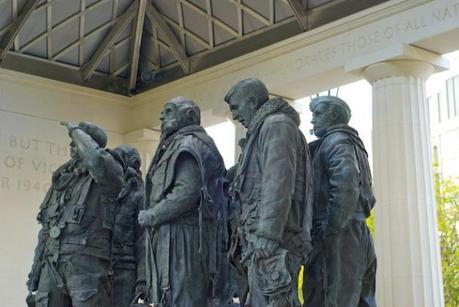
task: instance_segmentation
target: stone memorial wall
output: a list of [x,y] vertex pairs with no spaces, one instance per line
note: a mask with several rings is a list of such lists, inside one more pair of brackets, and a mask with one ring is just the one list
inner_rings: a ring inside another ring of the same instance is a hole
[[[19,79],[6,78],[2,73],[0,77],[0,243],[0,295],[3,306],[24,306],[26,293],[25,281],[33,260],[33,250],[36,245],[39,226],[36,220],[38,209],[50,184],[53,171],[69,158],[69,141],[66,128],[60,125],[60,120],[90,120],[106,126],[110,146],[122,143],[123,137],[120,127],[115,121],[120,121],[124,108],[113,109],[113,104],[108,104],[98,97],[63,88],[49,88]],[[97,109],[105,112],[93,112]]]

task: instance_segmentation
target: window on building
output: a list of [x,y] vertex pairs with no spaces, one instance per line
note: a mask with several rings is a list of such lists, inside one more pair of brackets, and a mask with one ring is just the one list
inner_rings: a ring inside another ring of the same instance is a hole
[[438,122],[441,123],[442,121],[441,104],[441,94],[439,93],[437,93],[437,102],[438,118]]
[[455,101],[454,105],[455,107],[455,116],[458,116],[459,114],[459,75],[453,78],[453,88],[455,96]]
[[427,108],[429,116],[432,116],[431,110],[432,108],[431,103],[432,105],[432,97],[430,96],[428,97],[427,98]]
[[453,78],[451,78],[446,80],[446,97],[447,113],[447,117],[449,120],[452,116],[456,116],[455,94],[454,87],[454,82]]
[[435,116],[435,107],[433,103],[433,100],[431,96],[427,97],[427,111],[428,127],[432,130],[433,128],[433,124],[435,123],[436,125]]
[[434,163],[438,163],[439,162],[438,158],[439,160],[438,153],[438,146],[434,145],[433,148],[433,161]]

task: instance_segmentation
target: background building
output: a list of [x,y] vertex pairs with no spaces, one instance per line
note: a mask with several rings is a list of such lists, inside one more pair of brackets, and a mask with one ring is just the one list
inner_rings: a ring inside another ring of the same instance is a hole
[[450,56],[451,70],[433,76],[427,83],[427,97],[430,113],[430,121],[432,140],[433,155],[434,161],[438,163],[439,175],[443,178],[450,178],[456,181],[459,181],[459,52],[455,52]]

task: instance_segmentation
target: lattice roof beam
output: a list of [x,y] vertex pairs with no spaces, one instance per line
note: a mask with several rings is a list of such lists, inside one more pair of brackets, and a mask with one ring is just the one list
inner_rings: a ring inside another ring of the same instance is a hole
[[[182,4],[179,0],[176,4],[178,17],[179,24],[181,28],[185,29],[184,22],[184,17]],[[186,48],[185,38],[185,34],[181,31],[180,32],[180,39],[182,46],[184,46]]]
[[198,6],[193,3],[189,2],[185,0],[178,0],[182,3],[197,13],[200,14],[215,24],[219,26],[227,32],[231,34],[236,37],[239,37],[243,35],[238,32],[231,27],[219,19],[214,16],[210,16],[208,15],[206,10],[204,10]]
[[[12,6],[13,20],[15,20],[18,16],[18,1],[16,0],[12,0]],[[16,51],[19,49],[19,42],[17,34],[14,40],[13,46],[13,50]]]
[[[83,14],[89,13],[90,11],[95,9],[97,8],[108,1],[109,0],[101,0],[99,1],[94,3],[89,6],[87,6],[84,12],[80,11],[69,17],[54,25],[52,31],[56,31],[62,28],[72,22],[78,18],[81,18]],[[21,53],[25,51],[34,45],[39,42],[46,36],[48,32],[46,31],[38,35],[28,42],[22,46],[21,47],[19,51]],[[110,23],[111,22],[104,24],[106,25]],[[45,2],[46,5],[49,2]]]
[[154,60],[156,63],[157,64],[156,68],[158,71],[161,67],[161,63],[160,52],[159,47],[160,49],[159,43],[159,39],[158,28],[154,24],[150,22],[153,32],[152,34],[153,38],[153,47],[152,51],[153,51]]
[[[213,23],[209,20],[208,19],[208,23],[209,43],[210,47],[214,47],[215,44],[214,39],[214,34]],[[212,5],[212,1],[210,0],[206,0],[206,9],[208,16],[212,17],[212,12],[213,10]]]
[[[80,46],[82,41],[79,37],[78,39],[73,42],[55,53],[52,59],[54,61],[58,60],[60,58],[72,50]],[[84,36],[83,40],[87,40],[89,39],[93,36],[106,29],[112,26],[112,25],[116,22],[111,20],[94,29],[87,33],[86,32],[86,36]]]
[[140,0],[139,3],[138,12],[135,23],[134,33],[133,33],[130,58],[130,69],[129,90],[133,90],[136,86],[139,63],[140,51],[142,36],[145,17],[147,0]]
[[273,24],[275,23],[275,7],[274,0],[269,0],[269,19],[272,25]]
[[303,2],[302,0],[288,0],[289,3],[295,16],[302,31],[307,31],[308,29],[307,10],[308,9],[304,7]]
[[120,33],[127,27],[130,21],[134,18],[138,8],[139,2],[135,0],[123,14],[119,16],[109,33],[107,34],[102,42],[93,54],[90,59],[80,70],[84,82],[90,79],[95,70],[102,60],[108,50],[112,45],[115,41]]
[[84,34],[85,30],[86,4],[86,0],[80,0],[80,11],[81,13],[79,21],[79,40],[78,61],[79,65],[83,65],[84,59]]
[[[112,75],[115,71],[116,55],[116,50],[115,45],[112,45],[110,52],[109,59],[109,70]],[[113,2],[112,9],[112,20],[115,21],[117,17],[118,7],[119,3],[118,0],[114,0]]]
[[[46,28],[47,36],[47,55],[48,59],[51,59],[53,55],[52,45],[53,45],[52,38],[52,26],[53,20],[52,13],[53,15],[53,10],[51,5],[49,5],[47,9],[46,15],[47,21],[47,30]],[[47,2],[51,2],[51,0],[47,0]]]
[[150,3],[148,3],[146,8],[146,12],[148,17],[152,23],[154,23],[157,27],[164,35],[168,45],[175,56],[178,60],[185,74],[190,74],[190,62],[188,57],[183,47],[173,32],[164,19],[154,6]]
[[182,32],[188,36],[194,39],[199,44],[207,49],[211,49],[212,47],[209,43],[198,35],[189,30],[182,28],[176,21],[165,15],[162,15],[162,16],[166,22],[177,30],[177,31]]
[[28,0],[24,5],[19,15],[13,22],[8,32],[5,36],[0,43],[0,64],[4,58],[13,44],[15,39],[22,28],[40,1],[41,0]]
[[9,31],[9,30],[11,26],[12,25],[8,25],[4,27],[5,28],[0,29],[0,36]]
[[230,0],[231,4],[232,3],[242,11],[244,11],[251,16],[267,26],[271,25],[271,24],[270,20],[266,19],[263,15],[244,4],[243,3],[241,0]]
[[[242,9],[241,6],[236,6],[238,22],[238,32],[241,37],[244,33],[243,15]],[[240,3],[242,1],[240,0],[236,0]]]
[[43,9],[47,8],[52,5],[53,2],[57,0],[51,0],[46,2],[45,2],[39,5],[35,8],[34,13],[35,13]]

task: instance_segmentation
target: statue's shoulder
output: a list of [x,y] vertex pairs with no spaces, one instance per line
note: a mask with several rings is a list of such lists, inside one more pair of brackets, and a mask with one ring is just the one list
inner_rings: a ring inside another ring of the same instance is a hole
[[351,139],[351,135],[350,137],[349,133],[342,129],[336,129],[336,130],[329,131],[323,139],[323,143],[342,143],[340,142],[346,143],[350,141]]
[[200,146],[202,142],[196,135],[192,134],[186,134],[181,137],[177,145],[177,151],[192,150],[196,150],[198,146]]
[[186,148],[193,151],[198,152],[202,151],[203,150],[207,150],[207,149],[211,151],[217,150],[214,142],[212,138],[204,131],[203,132],[188,134],[184,136],[181,142],[181,148]]
[[264,125],[274,124],[279,123],[290,123],[295,126],[295,124],[293,120],[290,117],[283,113],[275,113],[268,115],[264,121]]
[[277,131],[284,131],[280,134],[285,137],[289,136],[293,136],[292,131],[298,128],[297,127],[293,120],[288,116],[282,113],[275,113],[267,116],[259,129],[263,134],[263,131],[269,131],[273,129]]
[[172,160],[176,160],[180,155],[186,153],[190,154],[194,157],[198,157],[202,155],[203,150],[205,149],[205,145],[201,138],[193,134],[188,134],[180,137],[180,138],[175,145],[175,148],[172,153]]
[[332,152],[337,153],[335,152],[340,152],[343,150],[348,150],[349,146],[353,146],[355,145],[350,135],[346,131],[338,130],[334,130],[334,131],[327,133],[322,139],[320,146],[320,152],[326,155],[330,154]]

